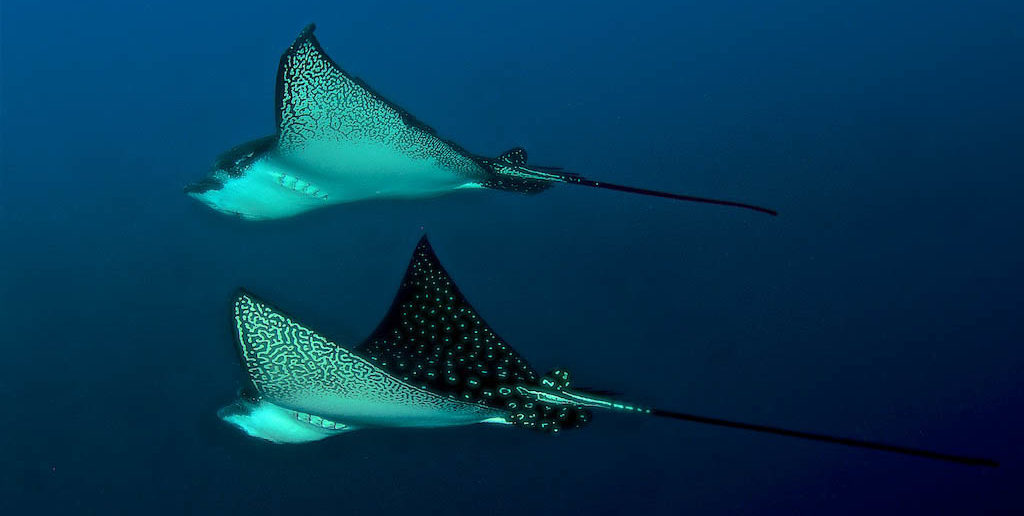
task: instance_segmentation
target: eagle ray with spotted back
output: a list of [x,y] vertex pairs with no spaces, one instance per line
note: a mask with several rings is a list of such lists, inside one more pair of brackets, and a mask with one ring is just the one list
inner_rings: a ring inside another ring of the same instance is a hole
[[216,210],[250,220],[285,218],[326,206],[375,199],[407,199],[432,197],[459,190],[487,188],[525,193],[538,193],[560,182],[653,196],[746,208],[775,215],[773,210],[747,204],[669,193],[591,180],[557,168],[526,165],[526,150],[516,147],[492,159],[472,154],[454,142],[439,137],[436,132],[344,70],[328,56],[313,33],[315,26],[307,26],[280,58],[277,75],[275,101],[277,133],[236,147],[218,157],[209,176],[185,188],[185,192]]
[[424,237],[417,246],[391,308],[372,335],[354,350],[331,341],[248,292],[240,291],[233,306],[238,352],[249,382],[240,399],[220,412],[221,417],[251,435],[276,442],[299,442],[322,439],[341,432],[368,427],[437,427],[484,423],[510,424],[551,433],[582,426],[591,420],[591,412],[581,405],[537,403],[534,396],[523,393],[523,387],[538,388],[555,383],[551,374],[542,376],[486,324],[452,281]]
[[355,349],[335,343],[244,290],[235,298],[234,317],[239,353],[249,384],[238,401],[220,411],[220,417],[251,435],[275,442],[306,442],[361,428],[384,427],[441,427],[484,423],[507,424],[553,434],[587,425],[593,408],[661,417],[974,465],[995,466],[995,461],[670,411],[624,402],[595,390],[575,387],[568,371],[559,367],[542,376],[483,320],[456,286],[424,236],[417,245],[390,310],[369,338]]

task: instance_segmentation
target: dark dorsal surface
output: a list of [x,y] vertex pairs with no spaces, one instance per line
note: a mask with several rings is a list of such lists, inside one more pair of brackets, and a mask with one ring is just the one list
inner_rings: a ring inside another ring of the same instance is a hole
[[578,427],[589,421],[590,413],[580,407],[550,406],[520,396],[514,388],[518,385],[538,386],[542,378],[524,358],[495,333],[468,302],[438,260],[425,236],[417,246],[391,308],[376,330],[357,351],[374,364],[403,380],[433,392],[507,411],[511,422],[530,428],[547,431]]

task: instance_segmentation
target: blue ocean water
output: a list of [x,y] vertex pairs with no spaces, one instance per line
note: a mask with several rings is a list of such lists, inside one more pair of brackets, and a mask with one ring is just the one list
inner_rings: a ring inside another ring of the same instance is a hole
[[[1008,1],[726,2],[367,3],[59,2],[6,1],[2,4],[0,217],[3,373],[0,378],[0,492],[10,513],[220,513],[506,514],[752,514],[973,513],[1022,511],[1024,390],[1021,164],[1024,157],[1024,3]],[[1000,469],[976,468],[652,418],[600,413],[589,427],[554,438],[500,427],[358,432],[308,445],[274,446],[247,438],[215,419],[217,408],[233,399],[241,382],[228,321],[230,295],[245,285],[339,341],[356,342],[372,330],[389,305],[413,246],[424,231],[461,288],[495,329],[541,370],[565,364],[583,384],[619,391],[628,399],[670,409],[999,459]],[[686,193],[746,200],[779,209],[778,217],[565,186],[531,197],[492,191],[415,202],[351,204],[276,222],[246,223],[216,214],[181,194],[225,148],[273,132],[273,77],[279,54],[308,22],[316,22],[323,47],[348,71],[470,151],[491,155],[521,144],[535,163],[557,165],[597,179]]]

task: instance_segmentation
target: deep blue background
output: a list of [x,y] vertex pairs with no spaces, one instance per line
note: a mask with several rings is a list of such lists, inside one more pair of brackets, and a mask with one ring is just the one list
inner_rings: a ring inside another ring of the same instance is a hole
[[[751,1],[693,3],[524,2],[513,5],[323,2],[304,5],[197,2],[2,2],[2,86],[0,447],[3,505],[37,513],[114,511],[375,514],[833,513],[1022,509],[1024,405],[1022,187],[1024,96],[1024,6],[1021,2]],[[351,344],[370,331],[387,308],[413,246],[424,229],[463,290],[494,327],[540,369],[568,364],[583,384],[621,391],[630,399],[668,408],[1001,459],[1004,467],[988,470],[627,415],[600,414],[589,428],[555,438],[504,428],[358,432],[307,446],[273,446],[245,438],[215,419],[216,408],[232,399],[240,379],[228,326],[228,302],[234,288],[245,285],[332,337]],[[597,179],[761,203],[780,210],[780,217],[561,186],[534,198],[499,192],[468,193],[427,201],[340,206],[285,221],[247,224],[212,212],[180,193],[226,147],[273,132],[273,77],[279,54],[310,20],[327,51],[345,68],[465,148],[487,155],[523,144],[534,163],[559,165]]]

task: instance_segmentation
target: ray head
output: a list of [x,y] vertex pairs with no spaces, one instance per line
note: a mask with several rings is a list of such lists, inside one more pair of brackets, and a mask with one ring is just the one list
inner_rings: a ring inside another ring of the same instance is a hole
[[216,211],[248,220],[264,220],[290,217],[324,205],[329,201],[328,194],[321,188],[307,180],[300,178],[292,168],[275,153],[277,136],[268,136],[235,147],[220,155],[213,164],[207,176],[201,180],[186,187],[185,193]]

